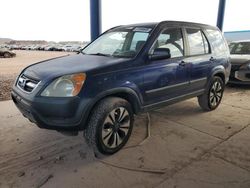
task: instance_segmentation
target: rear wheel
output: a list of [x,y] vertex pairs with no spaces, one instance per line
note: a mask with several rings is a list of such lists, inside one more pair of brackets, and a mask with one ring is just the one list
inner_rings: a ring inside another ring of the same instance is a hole
[[208,87],[203,95],[199,96],[198,97],[198,101],[201,108],[206,111],[211,111],[217,108],[221,102],[223,96],[225,85],[223,81],[220,77],[216,76],[212,78],[212,80]]
[[131,134],[133,126],[134,118],[133,112],[130,104],[125,100],[120,98],[114,97],[110,97],[103,100],[95,107],[91,116],[87,127],[85,131],[84,130],[84,135],[88,144],[93,148],[95,153],[112,154],[118,151],[125,145],[129,138]]

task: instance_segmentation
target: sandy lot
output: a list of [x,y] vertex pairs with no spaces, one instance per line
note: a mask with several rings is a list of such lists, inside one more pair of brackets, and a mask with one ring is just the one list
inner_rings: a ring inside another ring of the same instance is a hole
[[31,64],[44,60],[69,54],[71,53],[69,52],[56,52],[36,51],[29,51],[17,50],[15,51],[17,55],[17,56],[13,58],[0,58],[0,89],[1,87],[0,94],[0,101],[10,99],[10,93],[9,93],[11,86],[12,86],[15,79],[22,70],[22,69]]
[[191,188],[250,188],[250,87],[228,87],[221,105],[216,111],[204,113],[199,107],[196,98],[150,112],[151,122],[151,137],[144,144],[139,145],[144,139],[146,135],[147,115],[143,114],[137,116],[132,136],[125,148],[114,155],[100,158],[96,158],[86,144],[81,133],[75,137],[66,137],[55,131],[40,129],[23,117],[11,101],[0,101],[0,187],[46,187],[50,188],[60,187],[64,188],[99,187],[134,187]]
[[99,159],[95,158],[90,148],[86,144],[81,133],[76,137],[66,137],[55,131],[43,130],[38,128],[22,116],[11,101],[0,102],[0,187],[52,187],[72,188],[89,187],[136,187],[197,188],[250,188],[250,104],[249,100],[250,88],[229,88],[226,93],[222,104],[215,112],[203,113],[198,106],[196,98],[151,112],[151,137],[142,145],[138,145],[146,136],[146,127],[147,119],[145,113],[137,117],[131,139],[124,149],[114,155]]
[[69,52],[62,52],[42,51],[30,51],[20,50],[16,50],[16,57],[12,58],[0,58],[0,68],[1,74],[2,76],[11,75],[15,74],[15,75],[19,74],[22,69],[31,64],[48,59],[65,55],[69,54],[73,54]]

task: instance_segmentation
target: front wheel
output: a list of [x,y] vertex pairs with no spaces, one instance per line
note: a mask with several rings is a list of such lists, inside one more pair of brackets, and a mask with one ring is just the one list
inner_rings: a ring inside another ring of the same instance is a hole
[[129,138],[131,134],[133,126],[134,118],[133,111],[130,104],[125,100],[121,98],[115,97],[110,97],[100,101],[94,109],[91,116],[87,127],[84,133],[85,138],[88,144],[93,148],[95,153],[99,152],[103,154],[112,154],[118,151],[125,145]]
[[225,84],[221,78],[222,77],[214,76],[212,80],[208,87],[203,95],[199,96],[198,97],[198,101],[201,108],[206,111],[210,111],[214,110],[218,107],[221,102],[222,99],[225,86]]
[[8,52],[6,52],[3,54],[4,58],[10,58],[11,56],[12,55]]

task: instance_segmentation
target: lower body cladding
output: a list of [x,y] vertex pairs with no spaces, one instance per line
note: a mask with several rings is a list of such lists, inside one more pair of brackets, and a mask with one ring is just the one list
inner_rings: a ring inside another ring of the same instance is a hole
[[77,131],[82,130],[84,126],[83,126],[86,119],[84,116],[85,109],[83,104],[79,97],[67,98],[37,98],[33,101],[29,101],[24,98],[18,94],[14,91],[12,91],[11,95],[14,102],[17,107],[21,112],[24,116],[41,128],[50,129],[60,131]]
[[229,83],[234,84],[244,84],[248,85],[249,84],[250,86],[250,70],[232,70],[230,76]]

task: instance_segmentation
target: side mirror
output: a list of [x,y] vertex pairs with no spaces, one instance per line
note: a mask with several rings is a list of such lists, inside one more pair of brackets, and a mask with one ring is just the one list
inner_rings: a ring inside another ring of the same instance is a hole
[[149,55],[149,59],[151,60],[154,60],[167,59],[171,57],[170,49],[168,48],[156,48],[153,53],[154,54]]

